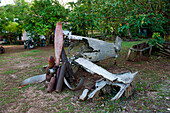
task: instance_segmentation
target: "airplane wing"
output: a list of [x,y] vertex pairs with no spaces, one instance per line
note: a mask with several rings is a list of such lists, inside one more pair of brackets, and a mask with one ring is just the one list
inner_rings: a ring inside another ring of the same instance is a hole
[[116,81],[121,82],[125,84],[131,83],[134,77],[138,72],[133,73],[129,72],[118,74],[113,74],[109,72],[103,68],[99,66],[98,66],[90,61],[86,59],[82,58],[79,58],[74,61],[76,62],[84,68],[89,72],[93,73],[91,74],[95,73],[102,76],[107,79],[111,81],[115,81],[116,79]]

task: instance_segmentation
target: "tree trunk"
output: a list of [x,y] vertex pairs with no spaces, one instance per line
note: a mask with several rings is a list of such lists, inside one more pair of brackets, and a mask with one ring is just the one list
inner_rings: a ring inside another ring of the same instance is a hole
[[127,28],[127,33],[130,39],[131,38],[132,38],[129,28]]
[[49,46],[50,37],[51,36],[47,34],[46,37],[46,46]]

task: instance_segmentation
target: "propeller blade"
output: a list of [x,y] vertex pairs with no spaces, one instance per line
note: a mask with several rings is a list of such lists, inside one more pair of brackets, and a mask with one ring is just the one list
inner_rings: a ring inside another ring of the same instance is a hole
[[54,39],[55,50],[56,64],[57,65],[61,64],[60,63],[60,58],[63,45],[63,32],[61,23],[57,22],[56,28],[55,31],[55,41]]

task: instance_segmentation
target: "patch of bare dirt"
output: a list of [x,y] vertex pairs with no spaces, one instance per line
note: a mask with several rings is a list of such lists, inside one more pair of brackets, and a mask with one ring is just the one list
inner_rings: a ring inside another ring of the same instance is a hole
[[[97,64],[112,73],[121,73],[129,71],[134,72],[139,71],[135,79],[137,86],[136,93],[135,91],[134,95],[127,99],[124,98],[119,101],[117,107],[115,102],[112,103],[107,100],[101,100],[97,101],[97,100],[81,102],[78,100],[78,96],[81,94],[83,89],[73,92],[67,88],[64,87],[63,91],[60,93],[56,93],[54,90],[51,94],[46,92],[47,88],[44,83],[36,84],[32,86],[27,87],[27,86],[22,89],[18,89],[19,93],[18,95],[13,95],[15,93],[13,89],[17,86],[26,78],[32,76],[36,73],[43,73],[39,71],[42,69],[35,69],[33,68],[42,64],[40,62],[47,63],[48,56],[54,54],[52,51],[48,52],[54,48],[52,46],[48,47],[43,47],[35,48],[35,50],[41,50],[46,52],[44,53],[40,53],[37,55],[23,58],[22,62],[20,58],[11,58],[12,61],[7,62],[4,66],[0,66],[0,73],[4,72],[4,70],[20,70],[15,73],[2,75],[0,74],[1,79],[3,83],[3,88],[1,84],[2,94],[0,94],[0,98],[5,104],[4,100],[8,102],[7,104],[0,106],[0,112],[6,112],[4,113],[13,112],[26,112],[30,113],[41,112],[60,112],[66,110],[72,112],[81,112],[85,109],[85,112],[95,111],[108,112],[112,112],[118,109],[118,112],[156,112],[163,111],[167,112],[168,104],[170,104],[169,100],[169,96],[167,96],[169,93],[168,89],[170,89],[169,85],[169,74],[170,64],[168,60],[161,58],[150,57],[143,61],[126,61],[126,55],[120,55],[121,60],[117,59],[117,66],[114,65],[114,60],[110,59],[98,62]],[[92,75],[82,69],[78,69],[80,70],[75,74],[77,78],[83,77],[85,80],[83,88],[90,87],[94,85],[95,81],[102,77],[96,74]],[[4,46],[7,50],[4,56],[11,56],[11,53],[18,53],[18,52],[22,54],[23,51],[29,51],[29,49],[24,49],[23,46]],[[153,88],[154,84],[158,84],[162,86],[160,87]],[[4,98],[9,98],[13,96],[13,98],[5,100]],[[36,61],[34,57],[40,58]],[[11,102],[8,100],[14,100],[15,100]],[[42,61],[37,63],[38,60]],[[155,78],[153,77],[155,74]],[[71,109],[69,108],[74,107]]]

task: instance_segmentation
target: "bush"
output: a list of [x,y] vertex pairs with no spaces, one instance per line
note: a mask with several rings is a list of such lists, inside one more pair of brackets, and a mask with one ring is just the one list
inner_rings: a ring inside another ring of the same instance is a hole
[[153,38],[149,40],[149,44],[154,45],[158,44],[157,43],[162,45],[165,41],[164,42],[164,38],[161,37],[160,33],[153,33],[152,37]]

